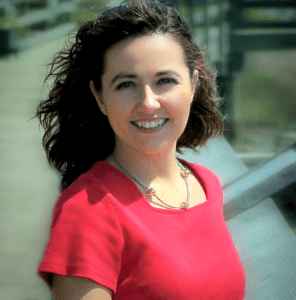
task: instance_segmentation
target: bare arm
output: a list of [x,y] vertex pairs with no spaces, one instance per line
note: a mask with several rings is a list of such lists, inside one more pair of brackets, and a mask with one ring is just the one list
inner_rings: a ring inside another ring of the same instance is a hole
[[90,280],[85,278],[75,277],[66,277],[57,275],[53,275],[53,282],[52,289],[54,297],[54,300],[112,300],[112,292],[108,289]]

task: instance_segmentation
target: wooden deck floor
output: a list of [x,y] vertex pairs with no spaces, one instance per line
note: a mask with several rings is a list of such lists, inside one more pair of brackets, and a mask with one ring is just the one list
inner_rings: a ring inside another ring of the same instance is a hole
[[58,193],[58,181],[55,173],[47,164],[41,144],[42,131],[38,127],[37,119],[29,120],[34,116],[46,71],[44,65],[50,62],[54,53],[60,50],[63,40],[60,39],[23,52],[18,55],[0,59],[0,102],[0,195],[0,299],[15,300],[46,300],[51,299],[49,291],[36,274],[37,265],[43,252],[43,248],[48,236],[48,227],[53,203]]

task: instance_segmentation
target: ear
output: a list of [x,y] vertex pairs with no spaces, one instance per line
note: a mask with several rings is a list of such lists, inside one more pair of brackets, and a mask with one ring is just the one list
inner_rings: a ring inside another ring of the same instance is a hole
[[100,94],[96,89],[94,83],[92,79],[89,84],[90,86],[90,88],[92,92],[101,111],[104,115],[107,115],[107,111],[101,95]]
[[192,86],[194,91],[195,91],[197,84],[198,86],[199,76],[199,71],[197,70],[195,70],[193,75],[192,82]]
[[198,85],[199,87],[199,74],[198,70],[195,70],[192,78],[192,102],[195,94],[196,88]]

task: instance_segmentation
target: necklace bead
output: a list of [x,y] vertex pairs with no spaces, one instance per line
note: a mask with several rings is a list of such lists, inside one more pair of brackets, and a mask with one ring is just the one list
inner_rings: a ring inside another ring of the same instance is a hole
[[118,168],[120,170],[126,175],[132,179],[136,182],[142,187],[146,190],[146,196],[151,197],[156,197],[161,203],[170,208],[177,209],[182,209],[189,208],[190,206],[190,191],[188,179],[187,177],[189,176],[190,172],[188,169],[184,168],[184,167],[177,159],[177,162],[181,170],[180,173],[186,184],[187,192],[187,200],[186,202],[182,202],[180,206],[173,206],[169,204],[168,204],[164,201],[156,194],[156,190],[152,188],[150,188],[135,177],[126,170],[118,161],[115,157],[113,153],[112,152],[111,156]]
[[147,196],[155,196],[156,195],[156,191],[152,188],[148,189],[148,191],[146,193]]
[[189,203],[187,202],[183,202],[181,205],[182,208],[189,208]]

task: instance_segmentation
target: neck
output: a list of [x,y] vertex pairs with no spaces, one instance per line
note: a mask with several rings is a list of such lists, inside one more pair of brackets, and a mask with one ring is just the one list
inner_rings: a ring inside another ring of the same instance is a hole
[[[176,177],[180,178],[180,168],[177,163],[176,158],[176,149],[171,149],[170,151],[159,153],[143,153],[129,149],[121,149],[119,150],[115,148],[114,155],[121,165],[131,174],[144,182],[149,185],[153,182],[169,181],[173,182],[176,178]],[[112,159],[106,161],[116,167]]]

